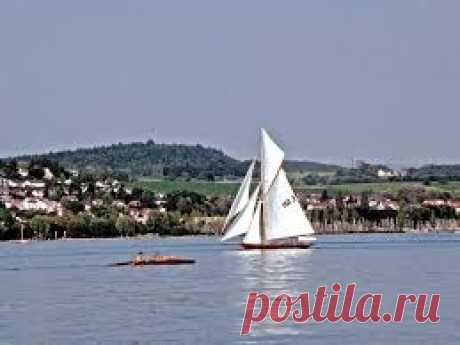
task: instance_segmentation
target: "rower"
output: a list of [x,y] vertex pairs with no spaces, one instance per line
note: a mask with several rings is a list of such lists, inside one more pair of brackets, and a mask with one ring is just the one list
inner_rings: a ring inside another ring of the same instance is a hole
[[145,263],[145,258],[143,254],[143,252],[138,252],[138,254],[134,257],[133,262],[134,265],[141,265]]

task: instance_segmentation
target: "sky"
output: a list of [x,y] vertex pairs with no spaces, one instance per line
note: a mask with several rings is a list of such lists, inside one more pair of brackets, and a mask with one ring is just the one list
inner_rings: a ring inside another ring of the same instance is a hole
[[122,142],[143,141],[152,138],[157,142],[178,143],[198,143],[219,148],[238,158],[250,158],[255,155],[259,127],[265,127],[285,150],[288,158],[343,163],[358,159],[380,162],[410,164],[460,162],[459,144],[460,112],[460,2],[455,0],[325,1],[215,0],[121,1],[117,0],[41,1],[14,0],[0,2],[0,157],[14,155]]

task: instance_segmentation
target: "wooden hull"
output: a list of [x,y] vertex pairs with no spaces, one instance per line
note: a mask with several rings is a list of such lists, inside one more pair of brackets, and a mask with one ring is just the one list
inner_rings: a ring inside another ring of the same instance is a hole
[[196,260],[184,258],[180,258],[170,257],[172,258],[160,259],[152,259],[144,262],[136,263],[132,261],[115,263],[110,265],[110,266],[114,267],[121,266],[138,266],[159,265],[175,265],[194,264]]
[[260,249],[272,250],[273,249],[305,249],[309,248],[313,244],[314,240],[307,240],[303,241],[296,238],[291,238],[289,239],[277,240],[267,241],[263,243],[259,244],[253,244],[241,243],[242,247],[247,250]]

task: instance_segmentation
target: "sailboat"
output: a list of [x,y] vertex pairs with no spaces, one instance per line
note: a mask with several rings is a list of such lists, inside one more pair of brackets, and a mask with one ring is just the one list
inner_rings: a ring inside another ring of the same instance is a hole
[[241,244],[245,249],[270,249],[293,248],[309,248],[315,240],[314,231],[290,185],[282,165],[284,158],[284,152],[273,140],[264,129],[261,129],[260,138],[260,181],[251,194],[251,186],[256,160],[252,161],[227,216],[224,224],[222,242],[239,236],[243,237]]

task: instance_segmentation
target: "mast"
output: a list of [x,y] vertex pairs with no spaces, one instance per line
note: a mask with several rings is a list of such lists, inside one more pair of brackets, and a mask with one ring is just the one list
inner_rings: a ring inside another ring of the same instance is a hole
[[266,240],[265,221],[268,215],[268,209],[264,205],[266,202],[266,197],[278,173],[284,158],[284,153],[281,149],[271,138],[266,131],[262,127],[260,134],[260,149],[261,171],[261,182],[262,188],[261,197],[261,210],[260,214],[261,218],[260,224],[261,238],[262,242]]
[[258,217],[259,227],[259,235],[260,243],[263,243],[265,240],[265,235],[263,217],[264,209],[263,204],[264,206],[264,190],[267,188],[264,184],[266,180],[263,166],[265,161],[265,155],[263,151],[264,140],[263,138],[265,130],[262,128],[261,130],[259,143],[260,147],[259,146],[260,152],[260,171],[261,189],[262,191],[259,196],[260,210],[258,213],[256,212],[255,216]]
[[260,227],[259,227],[261,243],[264,243],[266,238],[265,231],[264,222],[264,218],[263,216],[264,212],[264,208],[263,206],[264,204],[262,200],[260,203],[260,209],[259,219]]

